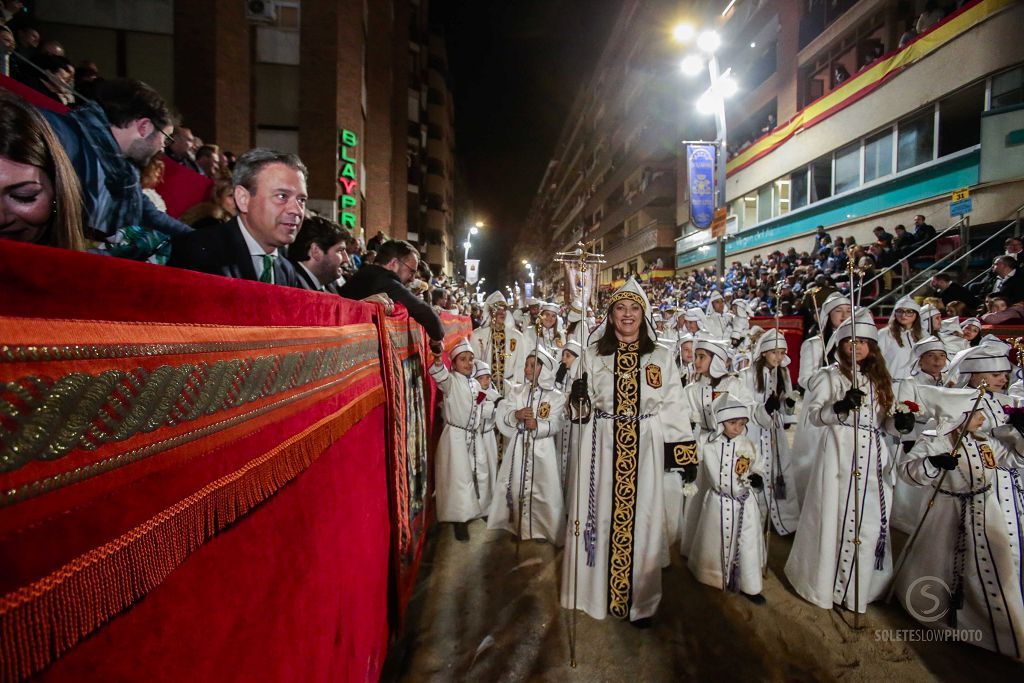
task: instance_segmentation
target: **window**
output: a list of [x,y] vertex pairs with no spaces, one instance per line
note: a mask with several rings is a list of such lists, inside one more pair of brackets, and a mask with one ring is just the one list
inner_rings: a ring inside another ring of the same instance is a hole
[[757,195],[752,194],[742,198],[742,205],[743,211],[741,217],[741,226],[746,227],[752,227],[758,222],[757,217]]
[[757,221],[758,223],[772,219],[772,184],[768,184],[758,190],[757,201]]
[[892,170],[892,130],[888,129],[867,139],[865,145],[864,178],[865,183],[890,174]]
[[775,194],[774,215],[779,216],[788,213],[790,209],[790,180],[784,178],[775,181]]
[[917,116],[898,123],[897,154],[897,171],[902,171],[926,162],[933,158],[934,131],[934,112],[931,108]]
[[836,152],[835,157],[835,192],[839,193],[860,186],[860,143],[856,142]]
[[1024,67],[1019,67],[994,76],[992,80],[990,108],[994,109],[1024,103]]
[[939,102],[939,146],[938,153],[940,157],[980,144],[981,115],[984,107],[985,83],[979,83],[953,94]]
[[832,161],[830,156],[817,160],[810,165],[810,189],[809,204],[830,197],[832,193]]
[[792,209],[798,209],[808,204],[808,191],[807,170],[805,166],[790,175],[790,205]]

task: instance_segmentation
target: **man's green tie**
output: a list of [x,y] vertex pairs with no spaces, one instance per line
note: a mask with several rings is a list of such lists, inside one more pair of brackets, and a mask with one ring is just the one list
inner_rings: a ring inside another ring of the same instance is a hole
[[266,283],[273,283],[273,273],[274,255],[264,254],[262,257],[262,265],[263,269],[259,281]]

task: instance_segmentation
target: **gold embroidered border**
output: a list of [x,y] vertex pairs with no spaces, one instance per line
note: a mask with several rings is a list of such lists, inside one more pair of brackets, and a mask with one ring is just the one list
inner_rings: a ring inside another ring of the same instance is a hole
[[643,297],[635,292],[626,290],[628,291],[621,291],[614,294],[610,299],[609,304],[609,308],[620,300],[629,300],[633,301],[639,305],[646,311],[646,306]]
[[189,355],[203,353],[224,353],[277,348],[313,344],[327,345],[345,341],[346,335],[323,338],[284,339],[262,342],[217,342],[118,344],[27,345],[0,345],[0,362],[43,362],[92,360],[143,357],[155,357],[169,355]]
[[495,327],[491,326],[491,357],[490,362],[492,374],[492,379],[496,386],[497,390],[502,391],[504,386],[505,370],[505,357],[506,337],[504,327]]
[[354,380],[367,367],[360,367],[324,384],[310,388],[283,399],[179,435],[124,452],[72,470],[26,483],[0,492],[0,508],[8,506],[80,482],[133,463],[142,461],[154,456],[230,428],[296,402]]
[[206,542],[255,508],[307,469],[331,445],[384,400],[384,389],[379,384],[331,415],[324,418],[238,469],[212,482],[119,537],[72,560],[49,575],[0,597],[0,680],[20,680],[43,669],[119,613],[160,585],[165,578]]
[[[620,619],[628,618],[632,595],[632,577],[637,475],[639,448],[639,424],[635,420],[621,421],[616,420],[614,424],[613,493],[609,562],[609,613]],[[615,357],[615,414],[632,417],[639,416],[640,374],[638,342],[627,345],[620,344]]]
[[163,365],[153,369],[137,368],[131,372],[109,369],[94,375],[75,372],[55,380],[30,375],[0,384],[0,416],[7,425],[0,429],[0,473],[9,473],[37,460],[53,461],[78,448],[93,450],[105,444],[123,441],[136,435],[178,425],[264,399],[332,377],[378,356],[376,337],[367,335],[347,344],[255,358]]
[[698,464],[697,449],[696,443],[681,443],[673,445],[673,457],[676,466],[681,467]]

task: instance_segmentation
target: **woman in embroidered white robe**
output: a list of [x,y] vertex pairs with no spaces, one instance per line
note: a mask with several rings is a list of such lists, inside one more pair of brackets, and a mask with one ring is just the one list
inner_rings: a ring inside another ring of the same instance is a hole
[[506,447],[497,478],[497,494],[493,497],[488,518],[488,528],[508,531],[525,539],[543,539],[557,546],[563,545],[565,533],[565,507],[562,490],[560,457],[556,440],[559,436],[564,412],[564,394],[554,389],[554,360],[542,349],[527,357],[524,370],[527,382],[516,386],[505,399],[498,404],[496,420],[499,429],[506,438]]
[[[582,430],[582,459],[578,467],[571,467],[567,499],[569,527],[561,577],[561,605],[568,609],[579,608],[595,619],[612,617],[637,621],[653,617],[661,600],[661,569],[668,554],[664,502],[664,479],[666,471],[691,479],[696,476],[696,449],[672,351],[653,341],[656,337],[645,293],[632,278],[611,297],[609,317],[595,332],[582,360],[582,369],[588,372],[588,392],[594,415]],[[578,538],[571,532],[577,519],[582,530]]]
[[[892,385],[876,342],[878,332],[868,314],[856,323],[859,407],[851,378],[851,319],[840,325],[833,338],[839,345],[836,356],[841,362],[813,375],[804,405],[812,422],[823,428],[824,437],[817,450],[817,458],[802,507],[798,527],[785,572],[797,593],[813,604],[829,610],[835,604],[864,613],[868,604],[883,595],[891,576],[892,564],[887,511],[891,509],[892,493],[890,478],[891,457],[884,432],[894,400]],[[854,498],[860,497],[859,553],[855,541]],[[854,434],[854,411],[858,411],[859,434]],[[859,571],[855,569],[855,553],[859,554]],[[862,476],[853,476],[858,468]],[[857,573],[859,592],[854,580]]]
[[763,515],[771,515],[772,525],[778,534],[787,535],[794,532],[799,519],[799,507],[792,475],[789,444],[784,429],[784,414],[788,407],[792,390],[790,375],[786,368],[788,362],[786,342],[783,334],[771,330],[761,337],[757,347],[758,358],[752,366],[740,372],[739,377],[744,386],[745,393],[751,397],[752,419],[747,428],[747,435],[757,449],[759,462],[763,463],[765,481],[762,489],[757,492],[757,500]]
[[985,416],[979,410],[955,454],[951,454],[977,392],[966,390],[945,390],[951,393],[947,401],[958,406],[945,414],[958,413],[958,417],[940,423],[937,432],[926,432],[898,469],[902,480],[927,492],[929,499],[937,487],[939,491],[900,572],[895,594],[907,610],[929,628],[977,630],[983,636],[972,644],[1019,659],[1024,658],[1024,602],[1015,570],[1013,552],[994,485],[997,466],[1014,467],[1020,462],[995,439],[980,440],[974,433]]
[[[762,590],[762,571],[765,549],[756,489],[764,484],[764,465],[753,443],[740,430],[727,429],[726,420],[746,421],[750,409],[725,394],[714,402],[719,424],[716,430],[702,435],[698,442],[701,476],[708,486],[702,500],[698,526],[687,562],[691,571],[700,582],[720,589],[743,593],[762,603],[764,598],[758,599]],[[730,431],[738,432],[730,437]]]
[[[448,370],[439,357],[430,369],[430,374],[444,396],[445,425],[440,437],[435,457],[435,490],[437,518],[439,522],[463,523],[485,516],[491,504],[493,472],[488,452],[481,442],[480,430],[483,419],[483,396],[479,383],[470,376],[473,366],[473,354],[470,346],[464,341],[452,350],[454,372]],[[467,357],[470,362],[463,371],[460,365]]]
[[529,326],[523,332],[526,354],[532,353],[537,344],[544,349],[551,357],[556,359],[560,358],[561,350],[565,344],[566,336],[561,319],[558,314],[559,310],[558,305],[543,303],[538,318],[538,322],[540,329],[540,334],[538,339],[538,325]]

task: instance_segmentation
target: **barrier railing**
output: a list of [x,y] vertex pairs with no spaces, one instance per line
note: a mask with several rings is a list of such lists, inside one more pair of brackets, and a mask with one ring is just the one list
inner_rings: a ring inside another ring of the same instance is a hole
[[[148,681],[375,680],[383,663],[391,630],[397,628],[417,568],[430,513],[432,470],[429,450],[435,391],[421,371],[425,358],[422,328],[403,317],[385,318],[378,307],[329,295],[0,240],[0,512],[0,680],[22,680],[46,668],[48,680],[131,679],[144,670]],[[468,319],[446,318],[448,348],[470,331]]]

